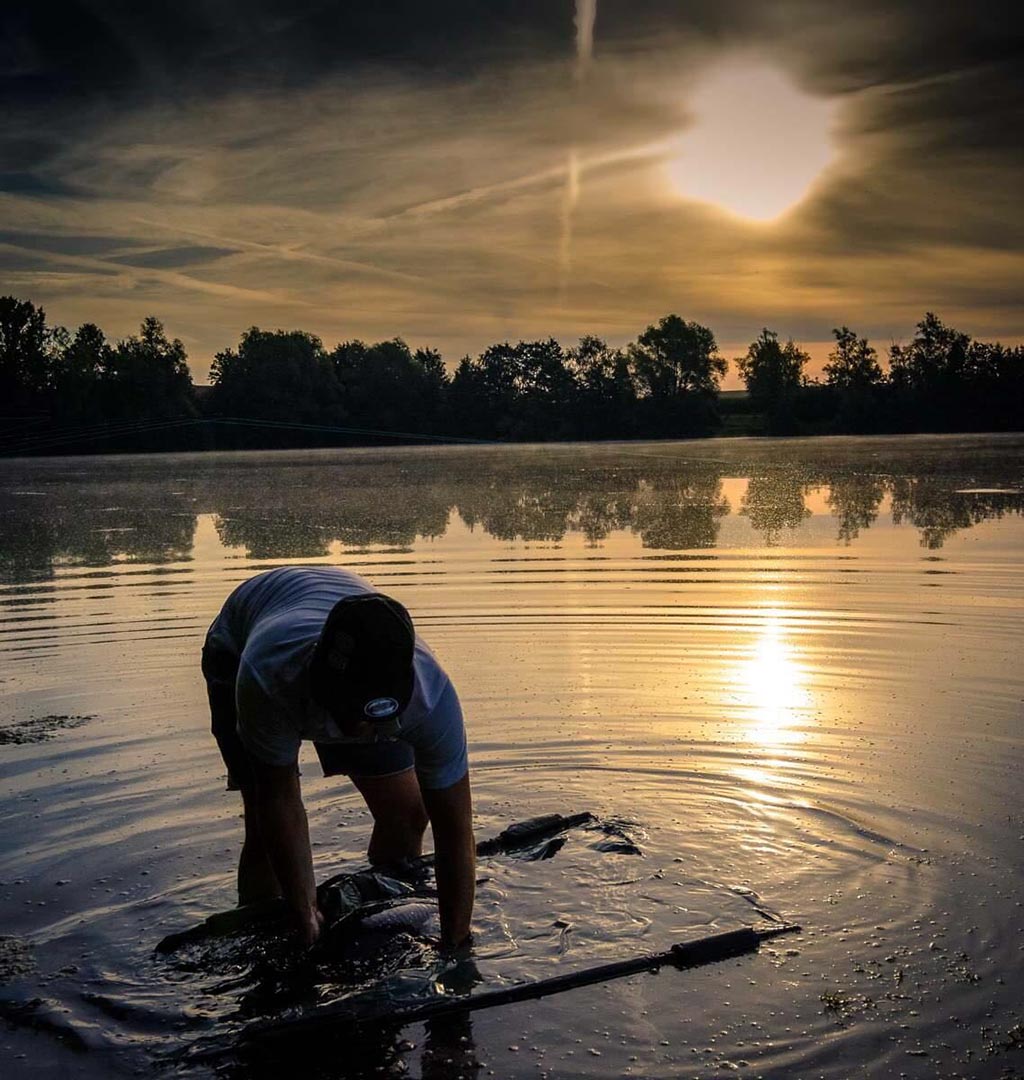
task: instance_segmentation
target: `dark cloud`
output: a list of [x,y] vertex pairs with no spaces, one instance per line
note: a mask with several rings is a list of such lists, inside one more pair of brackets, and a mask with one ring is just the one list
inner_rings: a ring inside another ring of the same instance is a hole
[[[412,76],[454,79],[505,66],[555,59],[571,54],[574,39],[573,0],[389,0],[377,4],[328,0],[53,0],[44,4],[8,4],[3,17],[3,86],[13,94],[148,92],[294,84],[369,66],[399,68]],[[793,44],[797,53],[810,38],[821,45],[816,54],[800,56],[801,66],[846,88],[920,76],[981,61],[1019,57],[1022,29],[1021,5],[1001,0],[783,0],[599,0],[596,42],[597,54],[673,49],[684,43],[707,46],[767,42],[780,49]]]
[[[67,262],[59,256],[40,250],[10,246],[0,239],[0,269],[4,274],[4,291],[9,291],[20,277],[28,276],[32,280],[51,278],[55,275],[75,275],[79,269],[74,262]],[[91,277],[109,278],[117,275],[115,270],[95,266],[90,272]]]
[[1024,120],[1024,48],[1011,60],[1000,58],[943,71],[936,75],[887,85],[867,100],[867,107],[860,111],[850,129],[860,134],[898,133],[902,155],[908,159],[932,153],[971,155],[980,150],[997,151],[1006,156],[1007,163],[1024,161],[1024,143],[1019,136]]
[[160,93],[173,86],[193,93],[240,85],[298,85],[355,66],[382,64],[453,78],[505,58],[542,55],[572,47],[572,7],[543,0],[391,0],[385,3],[340,3],[335,0],[146,0],[57,0],[48,4],[26,5],[4,17],[7,91],[32,96],[90,92]]
[[52,234],[14,230],[0,230],[0,244],[20,247],[46,253],[59,253],[90,256],[108,254],[120,249],[124,246],[122,241],[116,240],[107,235],[73,234]]
[[36,174],[30,171],[0,171],[0,192],[38,196],[68,196],[74,193],[74,189],[69,185],[61,181]]

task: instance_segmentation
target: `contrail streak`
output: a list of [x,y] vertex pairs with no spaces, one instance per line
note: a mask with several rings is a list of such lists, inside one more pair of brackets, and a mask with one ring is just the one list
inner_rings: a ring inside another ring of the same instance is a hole
[[[580,172],[579,157],[575,144],[569,148],[567,160],[565,190],[562,203],[559,255],[559,301],[564,304],[571,270],[573,216],[580,194]],[[578,89],[584,85],[593,59],[594,29],[597,11],[597,0],[575,0],[576,60],[574,71],[574,80]]]
[[568,153],[565,186],[562,200],[559,248],[559,299],[564,305],[571,266],[572,222],[573,213],[579,196],[579,167],[578,154],[575,147],[571,147]]
[[579,83],[584,80],[593,57],[594,26],[596,20],[597,0],[576,0],[576,14],[575,18],[576,36],[576,78]]

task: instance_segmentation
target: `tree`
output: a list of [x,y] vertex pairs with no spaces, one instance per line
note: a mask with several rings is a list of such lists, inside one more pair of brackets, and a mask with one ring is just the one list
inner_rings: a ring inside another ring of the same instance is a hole
[[673,313],[661,319],[657,325],[649,325],[630,349],[630,358],[638,385],[646,396],[670,398],[689,393],[712,395],[717,393],[719,380],[727,370],[727,362],[718,355],[716,342],[711,330],[695,322],[687,322]]
[[752,399],[770,409],[793,396],[802,383],[803,369],[810,357],[791,340],[780,346],[777,333],[764,327],[758,337],[748,348],[747,354],[736,361],[741,376]]
[[990,430],[1019,430],[1024,412],[1024,346],[1007,347],[997,343],[973,341],[968,349],[967,376],[976,424]]
[[974,411],[969,377],[971,342],[969,335],[947,326],[933,313],[928,312],[917,325],[914,338],[906,347],[894,343],[890,349],[890,378],[904,422],[913,428],[928,430],[949,430],[962,427],[968,414]]
[[121,340],[106,358],[102,382],[102,393],[105,417],[120,419],[174,419],[196,416],[196,411],[193,388],[184,345],[179,339],[168,340],[161,322],[154,317],[147,317],[141,325],[139,335]]
[[402,339],[397,338],[370,346],[358,340],[339,344],[329,357],[339,385],[350,423],[375,430],[437,433],[443,428],[445,399],[448,378],[442,357],[436,350],[422,349],[412,352]]
[[102,419],[103,399],[103,384],[113,366],[113,351],[101,329],[94,324],[86,323],[79,327],[75,335],[55,357],[52,372],[52,384],[54,399],[54,413],[64,420],[78,423]]
[[796,397],[803,381],[803,369],[810,357],[791,340],[781,346],[776,332],[764,328],[758,337],[748,348],[746,355],[736,361],[741,376],[753,402],[765,410],[769,431],[779,434],[792,432],[797,426],[795,410]]
[[837,341],[823,369],[828,385],[842,391],[855,391],[879,386],[884,378],[875,349],[870,346],[866,338],[858,338],[854,331],[845,326],[831,330]]
[[[345,418],[340,403],[341,393],[333,367],[319,338],[303,331],[265,331],[253,326],[243,334],[237,350],[226,350],[216,355],[211,368],[212,391],[209,409],[215,414],[297,424],[338,424]],[[277,434],[265,431],[256,440],[262,445],[288,445],[305,442],[305,436]]]
[[726,361],[719,356],[713,332],[695,322],[687,322],[673,313],[661,319],[658,324],[649,326],[628,349],[630,366],[639,399],[638,415],[644,433],[663,435],[709,435],[720,424],[715,401],[719,380],[727,370]]
[[494,344],[474,359],[466,357],[460,364],[451,385],[451,400],[455,431],[460,434],[475,434],[485,438],[546,439],[565,437],[570,428],[574,384],[572,374],[566,365],[566,356],[556,339]]
[[495,438],[490,410],[491,405],[483,372],[479,364],[467,355],[461,359],[451,380],[448,396],[450,430],[456,435]]
[[545,440],[563,438],[569,434],[572,420],[571,413],[573,378],[567,367],[565,354],[557,341],[552,338],[530,342],[521,341],[511,350],[515,373],[516,409],[512,430],[514,437],[532,440]]
[[828,388],[838,397],[836,424],[841,431],[868,432],[877,430],[884,425],[883,407],[884,403],[883,389],[884,377],[875,351],[865,338],[859,338],[849,327],[843,326],[832,331],[837,342],[823,368]]
[[448,393],[451,380],[441,352],[435,348],[417,348],[413,354],[413,366],[418,375],[419,417],[419,429],[426,432],[439,433],[447,430],[448,420]]
[[623,437],[632,431],[637,397],[628,357],[621,349],[610,348],[602,339],[594,336],[584,336],[577,347],[566,352],[566,367],[574,382],[574,434],[584,438]]
[[896,386],[927,395],[940,393],[965,375],[971,342],[969,335],[946,326],[934,313],[929,312],[917,325],[915,336],[907,347],[893,344],[890,349],[890,377]]
[[50,383],[51,354],[44,310],[27,301],[21,301],[11,296],[0,297],[0,399],[4,412],[18,414],[41,406]]

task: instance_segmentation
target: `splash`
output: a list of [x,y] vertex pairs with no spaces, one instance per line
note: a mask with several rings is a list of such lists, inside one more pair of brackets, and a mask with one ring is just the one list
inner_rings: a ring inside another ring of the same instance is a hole
[[[576,146],[571,145],[567,156],[565,188],[562,201],[559,252],[559,302],[564,305],[571,270],[573,218],[580,194],[580,169],[579,156]],[[585,84],[593,58],[594,29],[597,12],[597,0],[576,0],[574,22],[576,34],[576,62],[574,72],[574,80],[578,89]]]

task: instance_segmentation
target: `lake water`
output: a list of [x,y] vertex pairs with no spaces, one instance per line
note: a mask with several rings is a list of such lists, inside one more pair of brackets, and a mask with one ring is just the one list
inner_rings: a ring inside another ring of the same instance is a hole
[[[483,860],[476,921],[478,968],[489,986],[661,949],[688,936],[757,923],[764,908],[804,926],[751,956],[688,973],[669,970],[473,1016],[449,1040],[415,1025],[359,1062],[342,1054],[303,1075],[566,1077],[849,1077],[1002,1077],[1024,1073],[1024,798],[1020,782],[1024,751],[1024,436],[431,448],[0,461],[0,814],[0,1000],[9,1023],[0,1033],[4,1077],[171,1070],[190,1043],[238,1024],[230,979],[172,964],[152,952],[159,937],[232,905],[240,816],[210,736],[198,658],[203,632],[229,591],[250,574],[285,563],[348,565],[403,601],[457,683],[468,721],[479,836],[539,813],[590,810],[636,844],[642,854],[597,851],[592,833],[577,833],[548,861]],[[302,766],[318,873],[324,877],[362,858],[370,821],[350,786],[321,778],[309,755]],[[229,1075],[261,1075],[256,1062]]]

